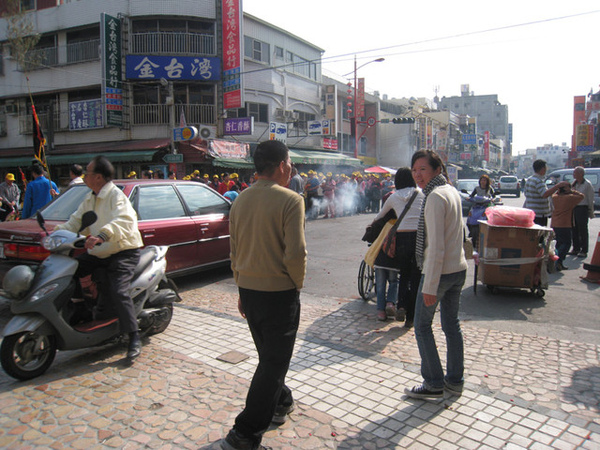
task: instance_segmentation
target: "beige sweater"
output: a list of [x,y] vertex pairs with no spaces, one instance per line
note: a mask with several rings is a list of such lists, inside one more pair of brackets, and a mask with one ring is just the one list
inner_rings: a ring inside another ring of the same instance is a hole
[[424,266],[422,272],[424,276],[422,292],[426,294],[436,295],[441,275],[455,273],[467,269],[467,262],[464,255],[463,246],[464,236],[463,232],[464,228],[460,197],[456,189],[448,184],[435,188],[427,198],[425,206],[424,216],[426,231],[426,241],[424,257]]
[[259,180],[249,188],[243,191],[233,203],[230,214],[231,266],[236,283],[240,287],[254,290],[271,292],[302,288],[306,270],[306,244],[304,231],[305,219],[303,198],[295,192],[271,181]]

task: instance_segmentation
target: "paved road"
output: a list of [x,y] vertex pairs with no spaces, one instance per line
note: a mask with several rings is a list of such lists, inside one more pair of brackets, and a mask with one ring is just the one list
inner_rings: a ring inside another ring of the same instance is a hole
[[[473,291],[474,264],[470,261],[460,312],[462,318],[485,328],[537,334],[548,337],[600,344],[600,286],[587,284],[579,279],[587,273],[582,268],[584,259],[567,256],[566,264],[571,270],[549,275],[550,283],[544,299],[540,299],[523,290],[503,290],[497,295],[493,295],[479,283],[476,295]],[[319,299],[330,298],[358,299],[357,281],[358,267],[367,248],[367,244],[360,240],[365,228],[374,218],[373,214],[312,221],[307,222],[306,232],[308,245],[309,259],[304,292]],[[211,272],[202,277],[192,276],[181,279],[177,282],[186,289],[209,285],[214,282],[234,284],[229,271],[225,269]],[[590,222],[590,255],[586,261],[590,260],[595,241],[600,231],[600,215]],[[523,206],[523,197],[518,199],[513,196],[503,196],[504,203],[509,206]]]

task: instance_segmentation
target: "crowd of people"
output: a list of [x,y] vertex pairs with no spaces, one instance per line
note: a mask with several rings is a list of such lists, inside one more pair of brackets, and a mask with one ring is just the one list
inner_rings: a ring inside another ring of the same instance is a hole
[[[389,173],[379,174],[366,174],[356,171],[350,174],[330,172],[326,173],[309,170],[305,172],[299,172],[296,166],[292,166],[291,178],[287,187],[304,197],[306,214],[307,219],[330,218],[367,213],[379,213],[382,201],[394,191],[394,183]],[[245,189],[256,182],[256,173],[251,174],[245,181],[238,173],[202,174],[198,169],[181,179],[204,183],[232,201]],[[144,172],[142,178],[159,178],[160,174]],[[137,178],[137,173],[131,172],[129,178]],[[169,178],[174,178],[174,174],[169,171]]]

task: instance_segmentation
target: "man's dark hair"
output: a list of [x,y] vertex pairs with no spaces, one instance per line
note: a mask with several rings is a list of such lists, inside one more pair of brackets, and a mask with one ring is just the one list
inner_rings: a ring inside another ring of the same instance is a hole
[[31,166],[31,172],[39,176],[44,174],[44,171],[41,165],[37,164],[35,164]]
[[396,190],[398,190],[409,187],[416,187],[416,184],[412,175],[411,169],[407,167],[399,168],[395,175],[395,186]]
[[80,177],[83,173],[83,169],[81,165],[77,164],[73,164],[72,166],[71,164],[70,170],[75,176]]
[[282,142],[274,140],[270,140],[268,141],[264,141],[259,144],[256,149],[253,157],[256,170],[259,175],[270,176],[273,174],[282,161],[286,161],[289,155],[288,147]]
[[533,169],[535,173],[539,173],[547,164],[545,160],[540,159],[533,161]]
[[111,181],[114,177],[115,169],[111,162],[105,157],[100,154],[92,159],[94,169],[94,173],[101,174],[106,181]]

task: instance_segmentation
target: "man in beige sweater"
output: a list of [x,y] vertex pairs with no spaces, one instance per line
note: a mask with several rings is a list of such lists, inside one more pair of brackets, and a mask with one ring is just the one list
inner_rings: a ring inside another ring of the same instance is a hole
[[305,218],[303,197],[286,187],[290,181],[291,165],[288,148],[280,141],[265,141],[258,146],[253,156],[258,179],[252,186],[241,193],[233,204],[230,214],[231,267],[239,292],[238,307],[242,317],[246,318],[259,356],[259,361],[249,389],[244,410],[237,416],[234,426],[222,442],[223,449],[261,449],[262,436],[271,423],[282,424],[294,407],[291,391],[284,382],[291,359],[300,317],[300,305],[299,294],[303,284],[306,270],[306,245],[304,231]]

